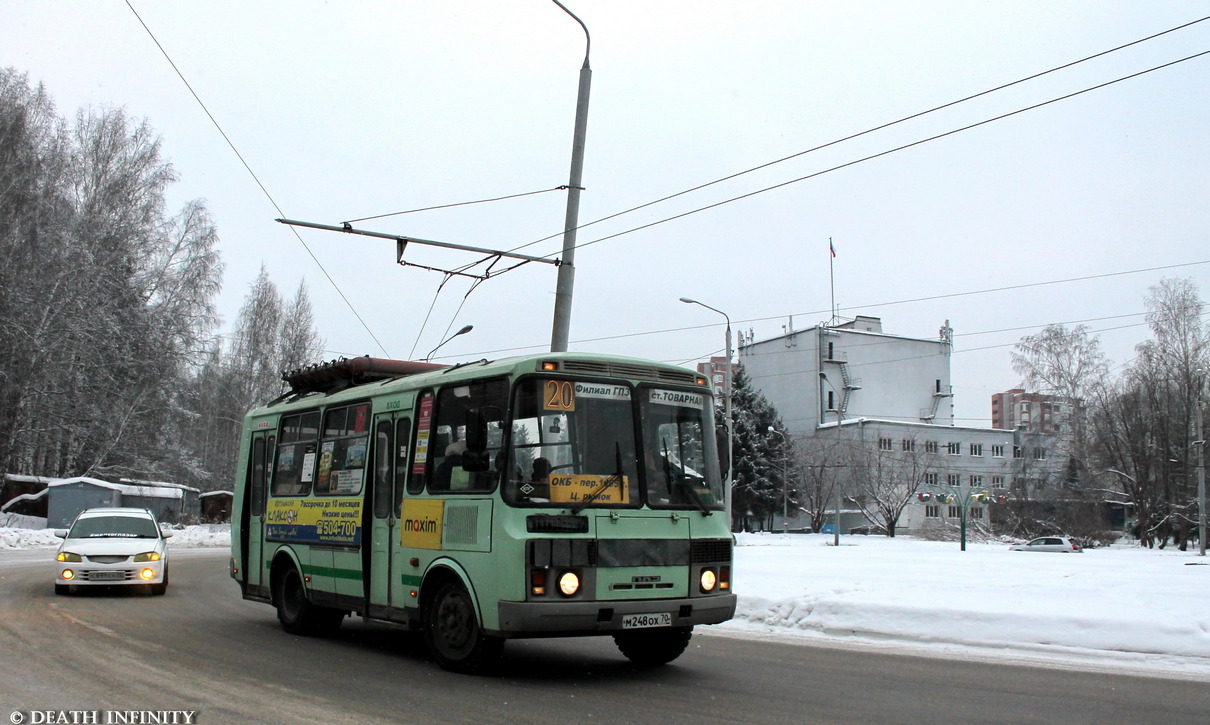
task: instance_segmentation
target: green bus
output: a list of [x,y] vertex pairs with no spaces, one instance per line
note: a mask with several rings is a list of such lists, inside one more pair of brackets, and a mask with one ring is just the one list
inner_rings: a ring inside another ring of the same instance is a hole
[[347,615],[421,631],[434,660],[449,671],[476,672],[496,661],[509,638],[611,635],[626,658],[644,666],[667,664],[685,651],[695,625],[721,623],[733,617],[737,601],[731,589],[732,539],[725,509],[719,441],[709,380],[693,371],[661,363],[604,355],[556,353],[448,366],[372,358],[342,359],[285,374],[292,392],[245,416],[233,507],[231,574],[246,599],[272,604],[285,631],[301,635],[331,635]]

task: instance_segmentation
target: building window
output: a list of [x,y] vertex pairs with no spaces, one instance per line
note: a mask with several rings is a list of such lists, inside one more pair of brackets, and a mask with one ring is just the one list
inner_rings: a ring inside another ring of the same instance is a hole
[[947,453],[954,456],[961,455],[961,444],[956,442],[947,443]]
[[939,480],[939,474],[933,472],[923,474],[922,482],[926,485],[934,486],[938,484]]
[[938,453],[939,447],[938,442],[934,441],[926,441],[925,445],[925,449],[926,453],[934,454]]
[[960,511],[959,507],[951,504],[948,508],[948,518],[960,518]]
[[879,438],[879,450],[884,451],[891,451],[893,448],[893,440],[889,438]]
[[902,450],[905,452],[914,452],[916,447],[916,441],[913,439],[903,439],[901,443],[902,445]]
[[836,410],[835,406],[834,397],[834,392],[829,390],[827,394],[827,410],[832,411]]
[[974,507],[969,510],[970,518],[974,520],[983,520],[983,508],[979,507]]
[[981,457],[983,454],[983,445],[978,443],[972,443],[969,447],[970,455],[976,457]]
[[1042,447],[1035,447],[1033,450],[1033,456],[1034,460],[1046,460],[1046,449]]
[[960,474],[947,474],[947,484],[952,487],[956,487],[960,485]]
[[937,505],[927,505],[925,508],[925,516],[928,518],[935,518],[939,517],[940,513],[940,507]]
[[983,485],[983,475],[970,475],[970,484],[972,488],[981,488]]
[[998,445],[994,445],[991,447],[992,457],[1003,458],[1005,455],[1005,447],[1002,443]]
[[993,488],[1000,489],[1004,487],[1004,477],[999,475],[991,476],[991,484]]
[[1020,459],[1024,458],[1023,450],[1021,446],[1014,445],[1013,450],[1013,459]]

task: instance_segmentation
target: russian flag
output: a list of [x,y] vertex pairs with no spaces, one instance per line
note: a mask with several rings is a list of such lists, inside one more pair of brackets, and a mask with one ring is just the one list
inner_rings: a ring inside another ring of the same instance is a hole
[[837,255],[834,247],[830,238],[829,243],[829,244],[831,255],[834,259]]

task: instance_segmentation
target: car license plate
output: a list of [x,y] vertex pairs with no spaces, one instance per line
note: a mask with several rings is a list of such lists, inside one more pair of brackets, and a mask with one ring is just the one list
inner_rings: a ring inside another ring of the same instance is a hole
[[92,581],[121,581],[125,579],[125,572],[121,571],[95,571],[90,574],[89,579]]
[[628,629],[672,626],[671,613],[665,612],[659,613],[631,614],[622,616],[622,625],[623,629]]

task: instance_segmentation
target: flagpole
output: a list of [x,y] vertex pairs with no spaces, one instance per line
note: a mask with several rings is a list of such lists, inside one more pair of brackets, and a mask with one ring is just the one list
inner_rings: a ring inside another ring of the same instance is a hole
[[837,320],[835,300],[834,289],[834,264],[835,252],[831,236],[829,239],[829,262],[830,282],[831,304],[831,317],[830,324],[835,325]]

